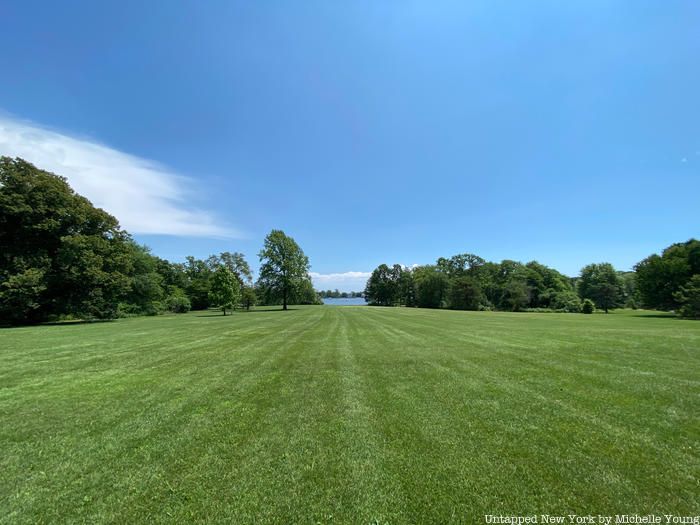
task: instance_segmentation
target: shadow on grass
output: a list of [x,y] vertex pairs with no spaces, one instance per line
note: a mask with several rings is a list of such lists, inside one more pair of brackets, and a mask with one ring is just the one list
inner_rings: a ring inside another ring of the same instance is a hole
[[21,324],[0,324],[0,329],[18,328],[27,327],[44,327],[48,326],[52,327],[63,326],[71,326],[91,324],[111,323],[117,321],[117,319],[105,319],[103,320],[77,320],[55,321]]
[[654,318],[675,319],[682,319],[682,318],[674,314],[670,313],[658,313],[656,314],[634,314],[630,316],[632,317],[647,318]]
[[[262,309],[240,310],[236,310],[235,312],[229,313],[225,316],[220,312],[218,313],[213,313],[201,314],[195,316],[197,317],[203,318],[212,317],[228,317],[232,315],[248,314],[257,313],[275,313],[285,311],[281,308],[277,308],[273,309]],[[298,310],[298,308],[288,308],[287,311],[291,311]]]

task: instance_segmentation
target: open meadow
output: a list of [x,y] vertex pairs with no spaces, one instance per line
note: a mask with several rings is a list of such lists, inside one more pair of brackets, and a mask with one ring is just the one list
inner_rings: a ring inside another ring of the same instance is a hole
[[481,522],[484,514],[696,514],[700,508],[700,323],[647,312],[620,311],[605,315],[464,312],[397,308],[310,306],[285,311],[261,309],[225,316],[213,311],[85,324],[48,325],[0,330],[0,523],[133,523],[214,522],[259,523],[438,523]]

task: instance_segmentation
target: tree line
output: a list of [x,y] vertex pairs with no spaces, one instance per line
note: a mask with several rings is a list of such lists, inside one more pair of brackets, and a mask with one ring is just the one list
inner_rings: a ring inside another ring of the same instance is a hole
[[259,256],[261,265],[259,279],[255,283],[248,263],[241,252],[223,252],[203,260],[188,256],[184,263],[174,263],[153,255],[120,227],[117,219],[73,191],[64,178],[42,170],[19,158],[0,157],[0,322],[8,324],[24,324],[74,318],[85,319],[108,319],[133,315],[153,315],[168,311],[177,313],[213,307],[220,307],[224,315],[232,308],[249,308],[256,304],[281,304],[284,310],[291,303],[318,304],[320,300],[311,283],[308,259],[295,241],[280,230],[273,230],[266,238]]
[[333,290],[327,289],[329,290],[322,290],[318,292],[319,296],[323,299],[324,298],[359,298],[363,297],[363,292],[354,292],[356,291],[348,292],[341,292],[337,289]]
[[654,254],[635,265],[633,272],[619,272],[609,263],[589,264],[582,269],[579,276],[572,278],[535,261],[524,263],[505,259],[499,263],[487,261],[479,256],[467,253],[439,259],[433,264],[410,268],[397,264],[390,266],[383,263],[373,271],[367,282],[364,294],[369,304],[383,306],[399,306],[464,310],[545,311],[592,313],[597,308],[606,312],[616,308],[648,308],[676,312],[683,317],[700,318],[700,241],[692,239],[686,242],[674,244],[665,249],[661,255]]
[[[0,324],[23,324],[65,319],[106,319],[134,315],[153,315],[168,311],[178,313],[218,306],[224,315],[231,309],[273,304],[321,304],[321,300],[309,277],[309,260],[295,241],[278,229],[269,233],[259,254],[260,274],[255,282],[248,263],[241,252],[223,252],[202,260],[189,256],[184,263],[174,263],[153,255],[120,227],[117,219],[73,191],[64,178],[42,170],[19,158],[0,157]],[[592,312],[595,307],[607,311],[617,307],[646,308],[673,311],[687,318],[700,318],[700,241],[693,239],[683,243],[676,243],[636,264],[633,272],[617,272],[610,263],[585,265],[578,277],[571,278],[535,261],[524,264],[514,261],[489,262],[471,253],[438,259],[435,264],[413,267],[380,265],[372,273],[362,294],[327,290],[320,294],[326,297],[362,296],[373,305],[480,310]]]

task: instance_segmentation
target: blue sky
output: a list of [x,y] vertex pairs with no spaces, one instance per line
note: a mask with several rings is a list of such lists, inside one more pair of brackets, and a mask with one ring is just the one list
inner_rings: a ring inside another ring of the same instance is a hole
[[622,270],[670,243],[700,236],[700,3],[694,1],[460,2],[37,2],[3,1],[0,40],[0,153],[23,157],[67,177],[76,189],[117,216],[126,228],[158,255],[174,260],[228,250],[244,252],[255,267],[264,234],[276,227],[295,237],[310,258],[318,288],[361,289],[367,273],[380,263],[419,264],[466,251],[491,259],[537,260],[574,276],[585,263],[609,261]]

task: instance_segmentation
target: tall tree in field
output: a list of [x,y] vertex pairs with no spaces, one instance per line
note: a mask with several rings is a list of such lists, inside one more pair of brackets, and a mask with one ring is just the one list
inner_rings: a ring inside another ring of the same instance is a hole
[[310,267],[308,259],[298,244],[281,230],[272,230],[265,239],[263,248],[259,254],[261,264],[258,284],[268,298],[276,298],[282,301],[283,310],[287,310],[288,302],[295,292],[302,287],[309,278],[308,272]]
[[233,309],[241,298],[241,288],[239,280],[236,276],[227,266],[221,265],[214,272],[211,282],[211,288],[209,294],[211,304],[221,308],[225,317],[227,309]]
[[578,288],[579,294],[582,299],[590,299],[595,303],[597,307],[608,313],[608,310],[620,306],[623,297],[621,280],[618,274],[610,263],[601,263],[599,264],[590,264],[583,268],[578,283]]

